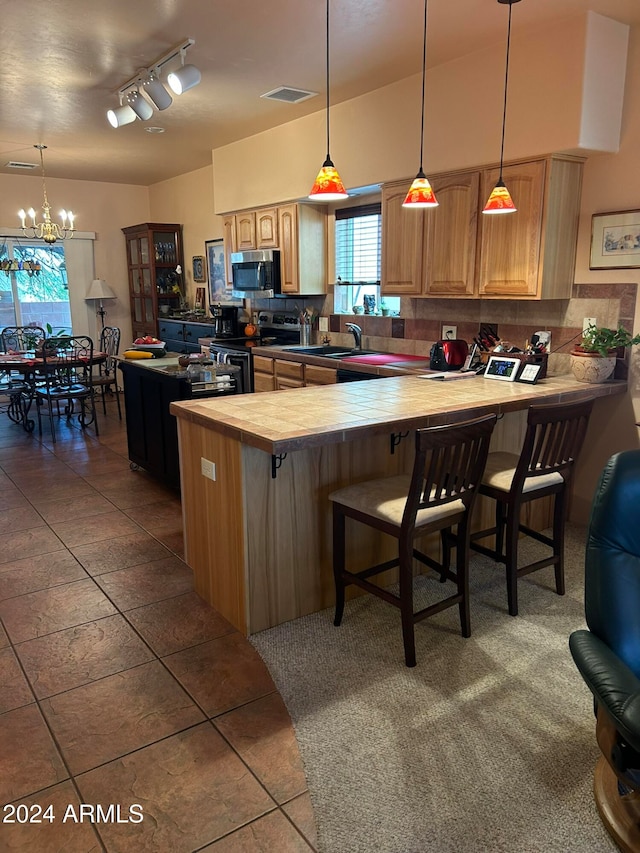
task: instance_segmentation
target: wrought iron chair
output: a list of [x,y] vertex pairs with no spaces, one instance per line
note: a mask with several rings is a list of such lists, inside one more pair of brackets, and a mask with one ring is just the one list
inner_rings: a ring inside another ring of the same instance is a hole
[[[26,427],[26,414],[30,404],[33,391],[33,383],[27,382],[23,373],[16,371],[7,370],[0,373],[0,393],[5,399],[5,404],[2,408],[13,422],[22,424]],[[4,327],[0,335],[1,346],[4,353],[20,353],[34,351],[46,337],[44,329],[38,326],[22,326]]]
[[91,380],[94,390],[100,388],[102,400],[103,411],[106,416],[106,393],[115,394],[117,404],[119,419],[122,420],[121,406],[117,382],[116,361],[115,357],[119,351],[121,331],[118,327],[104,326],[100,336],[99,351],[107,354],[107,359],[103,362],[93,366]]
[[91,373],[93,358],[93,340],[87,336],[61,336],[47,339],[43,347],[42,371],[44,384],[35,388],[39,433],[42,436],[42,407],[46,405],[52,434],[52,441],[56,443],[54,404],[59,411],[60,402],[65,403],[65,413],[69,420],[74,413],[74,401],[78,401],[81,407],[78,420],[83,431],[89,424],[94,424],[96,435],[99,434],[96,414],[94,389],[91,380]]
[[[470,515],[485,465],[496,415],[488,415],[471,421],[416,430],[413,473],[354,484],[330,493],[329,498],[333,503],[333,563],[336,592],[335,626],[341,625],[345,601],[345,586],[354,584],[400,609],[406,666],[416,666],[414,627],[416,622],[458,604],[463,637],[470,637],[469,566]],[[398,539],[398,557],[360,571],[348,571],[345,567],[345,522],[346,516]],[[413,558],[438,571],[441,581],[452,580],[456,586],[455,593],[417,612],[413,611]],[[442,545],[442,563],[413,548],[414,539],[440,530]],[[399,595],[370,583],[368,578],[399,565]],[[450,570],[450,546],[452,539],[444,534],[456,526],[456,571]]]

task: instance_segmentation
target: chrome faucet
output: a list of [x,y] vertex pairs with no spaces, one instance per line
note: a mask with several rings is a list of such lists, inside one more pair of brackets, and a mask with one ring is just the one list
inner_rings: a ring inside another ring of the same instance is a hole
[[356,324],[347,322],[344,326],[351,331],[354,337],[355,341],[355,349],[361,349],[362,330],[361,327]]

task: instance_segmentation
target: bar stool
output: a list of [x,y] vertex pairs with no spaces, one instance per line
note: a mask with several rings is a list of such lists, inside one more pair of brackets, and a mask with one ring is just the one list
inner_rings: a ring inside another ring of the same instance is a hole
[[[328,497],[333,503],[333,563],[336,597],[334,625],[339,626],[343,617],[346,586],[353,584],[400,608],[406,666],[416,666],[414,624],[458,603],[463,637],[470,637],[470,619],[468,574],[470,513],[487,458],[490,439],[496,420],[496,415],[488,415],[471,421],[416,430],[413,474],[373,480],[351,485],[333,492]],[[358,572],[347,571],[345,567],[345,520],[346,516],[398,539],[398,557]],[[413,558],[438,571],[441,581],[452,580],[456,585],[456,593],[415,613],[413,613]],[[435,531],[449,530],[457,524],[456,571],[450,569],[450,540],[442,535],[442,564],[413,548],[414,539]],[[399,595],[370,583],[368,578],[399,565]]]
[[[472,533],[471,548],[505,565],[509,615],[516,616],[518,612],[517,579],[547,566],[554,565],[557,595],[564,595],[564,533],[570,483],[576,461],[583,443],[593,405],[593,398],[582,403],[532,406],[528,411],[527,428],[523,445],[520,455],[498,451],[489,454],[479,493],[496,500],[495,527]],[[553,524],[551,538],[519,522],[522,504],[553,495]],[[518,546],[520,532],[551,547],[551,555],[518,568]],[[480,545],[476,540],[495,534],[495,549]]]

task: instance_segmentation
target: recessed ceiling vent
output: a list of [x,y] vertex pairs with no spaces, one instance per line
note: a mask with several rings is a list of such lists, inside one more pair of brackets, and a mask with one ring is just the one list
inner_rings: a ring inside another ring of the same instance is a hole
[[9,168],[27,170],[32,170],[37,168],[37,164],[18,161],[9,161],[4,165]]
[[299,103],[310,98],[317,96],[317,92],[284,86],[281,86],[277,88],[261,95],[262,98],[289,103]]

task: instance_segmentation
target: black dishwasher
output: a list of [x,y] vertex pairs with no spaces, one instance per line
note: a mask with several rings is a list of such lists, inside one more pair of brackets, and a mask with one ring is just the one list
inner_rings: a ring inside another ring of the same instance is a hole
[[378,375],[373,373],[355,371],[346,369],[337,369],[336,378],[337,383],[376,379],[383,378]]

